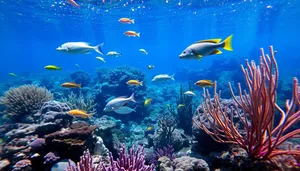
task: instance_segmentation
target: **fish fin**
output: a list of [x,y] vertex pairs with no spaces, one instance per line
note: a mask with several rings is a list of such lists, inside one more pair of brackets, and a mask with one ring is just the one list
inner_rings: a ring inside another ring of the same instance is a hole
[[60,67],[58,67],[57,70],[62,70],[62,68]]
[[135,24],[135,19],[132,19],[131,22],[133,24]]
[[102,55],[103,55],[102,46],[105,44],[103,43],[100,44],[94,47],[95,51]]
[[138,36],[136,37],[140,37],[140,33],[135,34]]
[[132,94],[129,98],[131,101],[137,103],[135,99],[134,98],[134,93],[132,93]]
[[221,41],[221,39],[219,38],[215,38],[217,39],[212,39],[200,40],[194,43],[194,44],[207,42],[212,43],[220,43]]
[[231,35],[229,36],[225,39],[223,43],[224,43],[224,48],[223,46],[224,49],[229,51],[233,51],[232,46],[232,36],[234,35]]
[[121,53],[120,51],[119,56],[122,56],[122,52]]
[[219,54],[223,54],[221,53],[223,52],[218,49],[215,50],[211,53],[208,55]]
[[81,88],[81,84],[77,84],[78,88]]
[[175,74],[175,72],[172,76],[171,74],[171,78],[174,82],[175,81],[175,77],[174,79]]
[[137,105],[134,109],[133,107],[133,111],[136,112]]
[[140,86],[143,86],[143,81],[141,81]]

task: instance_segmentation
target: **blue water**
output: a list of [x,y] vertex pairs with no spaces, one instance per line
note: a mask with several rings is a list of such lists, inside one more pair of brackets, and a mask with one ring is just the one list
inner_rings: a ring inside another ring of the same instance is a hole
[[[189,0],[169,0],[168,4],[164,0],[112,1],[108,2],[80,0],[75,1],[82,6],[77,9],[63,1],[49,0],[0,0],[0,7],[1,66],[0,75],[1,80],[14,79],[8,76],[9,71],[21,76],[25,76],[29,74],[58,74],[50,71],[45,71],[44,66],[51,64],[62,67],[63,71],[70,72],[78,70],[74,65],[79,63],[80,69],[95,75],[96,68],[124,65],[133,66],[144,70],[149,77],[164,73],[171,74],[184,67],[195,69],[208,67],[215,59],[238,58],[258,59],[260,46],[266,48],[272,44],[278,52],[277,59],[282,74],[289,78],[295,73],[300,62],[300,58],[298,54],[300,36],[299,31],[300,4],[299,0]],[[179,59],[178,55],[189,45],[198,40],[212,38],[220,38],[224,39],[233,33],[233,52],[224,51],[222,55],[209,56],[200,61]],[[122,52],[123,56],[116,58],[103,56],[108,61],[104,64],[94,58],[100,55],[95,52],[87,55],[71,55],[55,51],[61,44],[72,41],[83,41],[95,45],[104,42],[103,52],[116,51]],[[119,23],[118,18],[127,17],[135,19],[136,24],[127,25]],[[133,30],[141,33],[141,38],[127,37],[122,33],[128,30]],[[148,56],[143,55],[138,51],[141,47],[148,51]],[[155,65],[156,69],[149,71],[146,66],[150,64]]]

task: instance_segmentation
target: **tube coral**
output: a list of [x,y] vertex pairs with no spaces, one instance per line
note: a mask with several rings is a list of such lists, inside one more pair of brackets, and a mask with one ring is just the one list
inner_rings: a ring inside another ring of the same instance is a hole
[[[298,93],[298,81],[295,77],[293,80],[293,90],[292,99],[286,101],[286,112],[278,106],[276,102],[276,91],[278,80],[278,67],[275,58],[275,53],[272,46],[270,46],[270,55],[265,55],[263,49],[261,48],[260,64],[257,67],[254,61],[250,62],[246,61],[246,68],[241,66],[245,77],[249,92],[243,91],[239,83],[238,88],[240,101],[235,96],[229,82],[229,85],[232,95],[236,103],[236,106],[230,108],[227,106],[223,109],[220,103],[220,95],[216,93],[216,86],[215,89],[213,100],[210,100],[210,95],[208,90],[204,89],[203,97],[205,101],[202,105],[203,110],[206,107],[204,114],[212,128],[211,130],[206,126],[199,115],[200,122],[194,121],[194,124],[203,130],[218,142],[236,144],[247,151],[249,157],[255,160],[271,160],[276,157],[281,155],[300,156],[300,151],[296,149],[290,148],[286,150],[277,148],[289,139],[294,138],[299,138],[300,130],[299,128],[289,132],[287,130],[296,124],[300,117],[300,99]],[[246,136],[242,136],[234,124],[233,117],[234,111],[239,111],[238,108],[243,109],[238,115],[240,120],[243,124],[246,132]],[[277,110],[281,115],[281,119],[278,125],[274,125],[274,117]],[[230,118],[227,117],[227,111],[230,111]],[[294,166],[298,165],[294,162]]]

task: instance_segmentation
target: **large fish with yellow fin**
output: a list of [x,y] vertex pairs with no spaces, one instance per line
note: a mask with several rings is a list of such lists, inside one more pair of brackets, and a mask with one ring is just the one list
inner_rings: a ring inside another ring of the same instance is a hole
[[225,39],[222,43],[220,38],[216,39],[201,40],[194,43],[186,48],[179,56],[179,58],[184,59],[200,59],[205,56],[216,54],[222,54],[222,51],[218,49],[222,48],[228,51],[233,51],[232,46],[232,36],[234,35],[231,35]]

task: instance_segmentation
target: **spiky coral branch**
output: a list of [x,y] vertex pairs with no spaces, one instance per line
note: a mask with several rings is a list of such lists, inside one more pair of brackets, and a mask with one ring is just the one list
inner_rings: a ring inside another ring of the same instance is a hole
[[[260,63],[257,67],[254,61],[250,62],[246,61],[247,68],[242,67],[249,93],[242,91],[240,84],[238,85],[239,95],[239,101],[235,96],[229,82],[229,86],[233,97],[236,103],[236,106],[231,108],[230,117],[227,117],[228,105],[223,110],[220,101],[220,96],[215,92],[213,101],[210,100],[210,95],[208,90],[204,90],[203,96],[205,101],[202,105],[202,108],[206,107],[204,114],[213,129],[209,129],[204,123],[199,115],[200,122],[194,122],[197,126],[201,128],[215,140],[222,143],[229,143],[236,144],[246,150],[249,156],[253,159],[261,159],[265,160],[270,159],[279,155],[287,155],[298,156],[300,155],[300,151],[291,149],[285,150],[279,149],[278,147],[291,138],[299,138],[300,132],[300,128],[287,133],[288,129],[295,125],[300,118],[300,101],[298,93],[298,82],[296,78],[293,79],[293,90],[292,99],[286,101],[286,113],[276,103],[276,91],[278,80],[278,67],[275,58],[275,53],[272,46],[270,46],[270,55],[265,55],[262,48],[261,51]],[[238,112],[239,119],[244,125],[246,132],[246,136],[242,136],[234,125],[233,118],[234,111],[239,111],[238,108],[242,109],[241,113]],[[277,126],[274,126],[274,117],[277,109],[281,115],[281,119]]]

